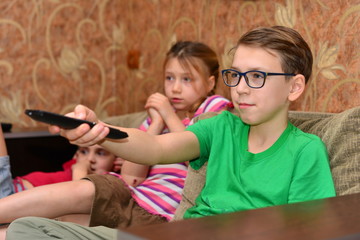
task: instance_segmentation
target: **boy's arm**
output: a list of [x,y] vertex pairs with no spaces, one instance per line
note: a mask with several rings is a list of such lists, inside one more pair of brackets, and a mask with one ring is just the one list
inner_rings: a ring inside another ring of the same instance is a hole
[[[137,129],[119,128],[119,129],[128,133],[129,137],[126,139],[115,141],[103,138],[101,145],[111,152],[123,158],[136,163],[149,165],[162,164],[166,164],[189,161],[198,157],[200,153],[200,148],[198,140],[194,133],[187,131],[171,133],[153,136]],[[81,142],[84,137],[87,141],[90,136],[97,140],[96,134],[98,134],[98,130],[95,128],[93,133],[92,129],[76,140]],[[72,138],[76,130],[68,130],[63,132],[65,137]],[[104,136],[106,136],[107,132],[104,127],[98,127],[105,131]]]
[[137,129],[115,127],[128,133],[129,137],[124,139],[117,140],[105,139],[105,136],[109,133],[109,129],[105,124],[98,120],[94,112],[91,110],[79,104],[68,116],[90,121],[99,122],[91,129],[87,124],[83,124],[76,128],[69,130],[61,129],[56,126],[50,126],[49,131],[53,133],[59,133],[64,137],[69,139],[70,143],[82,146],[87,146],[95,144],[99,144],[106,148],[109,151],[120,157],[139,164],[154,165],[160,163],[168,163],[183,162],[197,158],[201,152],[197,138],[194,133],[188,131],[171,133],[161,135],[153,136]]

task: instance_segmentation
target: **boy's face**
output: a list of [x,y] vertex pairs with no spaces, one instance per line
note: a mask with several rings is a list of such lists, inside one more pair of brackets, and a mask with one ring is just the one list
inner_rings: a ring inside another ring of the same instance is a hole
[[165,67],[165,84],[164,82],[165,95],[168,97],[170,102],[177,111],[188,111],[192,108],[194,104],[198,102],[202,97],[206,97],[208,93],[212,88],[212,85],[205,80],[199,72],[195,70],[193,66],[189,65],[189,69],[185,69],[180,63],[177,58],[170,58]]
[[[231,96],[235,108],[240,115],[242,120],[246,123],[253,126],[270,122],[284,122],[287,118],[287,114],[289,103],[288,97],[291,90],[291,81],[286,81],[284,76],[267,76],[263,87],[258,89],[250,88],[242,77],[239,84],[235,87],[231,87]],[[242,72],[246,72],[252,70],[257,70],[265,72],[284,73],[282,69],[279,56],[276,52],[258,47],[240,45],[236,50],[231,68]]]
[[77,161],[87,161],[90,163],[89,167],[89,171],[90,173],[101,174],[111,171],[112,171],[114,164],[115,159],[115,155],[109,152],[100,146],[98,145],[92,145],[94,146],[84,147],[79,147],[76,153],[76,157]]

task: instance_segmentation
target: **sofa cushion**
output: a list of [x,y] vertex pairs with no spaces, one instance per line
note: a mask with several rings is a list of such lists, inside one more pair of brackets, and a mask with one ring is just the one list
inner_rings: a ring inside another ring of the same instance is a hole
[[[360,192],[360,107],[356,107],[340,113],[333,114],[325,113],[303,112],[297,112],[293,111],[289,113],[289,119],[293,124],[302,130],[319,136],[324,142],[328,150],[330,165],[333,177],[337,195],[342,195]],[[181,220],[184,213],[189,207],[193,206],[196,198],[199,194],[205,182],[206,166],[205,165],[197,171],[189,167],[188,174],[185,183],[182,200],[175,214],[174,221]],[[197,120],[208,118],[216,115],[218,113],[206,113],[199,116]]]
[[146,118],[147,116],[147,112],[145,111],[140,111],[142,112],[138,112],[120,115],[106,118],[104,121],[105,122],[112,125],[130,128],[139,128],[142,123]]
[[337,114],[293,112],[291,112],[289,116],[292,123],[304,131],[317,135],[324,141],[328,151],[331,169],[337,193],[337,195],[343,195],[360,192],[360,107],[356,107]]

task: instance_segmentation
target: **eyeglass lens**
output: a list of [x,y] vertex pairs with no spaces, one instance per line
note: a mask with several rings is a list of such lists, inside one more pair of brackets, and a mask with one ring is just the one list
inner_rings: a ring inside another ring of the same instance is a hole
[[[263,86],[265,78],[266,77],[264,73],[256,71],[250,71],[245,74],[246,81],[250,88],[251,87],[255,87],[255,88]],[[238,85],[243,75],[235,71],[229,70],[226,71],[225,70],[223,76],[226,84],[230,86],[234,86]]]

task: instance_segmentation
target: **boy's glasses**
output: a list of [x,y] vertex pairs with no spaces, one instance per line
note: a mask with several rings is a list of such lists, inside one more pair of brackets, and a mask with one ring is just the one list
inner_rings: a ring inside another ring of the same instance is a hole
[[222,77],[225,84],[230,87],[234,87],[238,85],[240,82],[242,76],[244,77],[245,81],[250,88],[261,88],[264,86],[265,82],[267,76],[278,75],[291,76],[295,76],[295,74],[287,73],[273,73],[258,71],[248,71],[243,73],[233,69],[226,69],[221,71],[222,73]]

